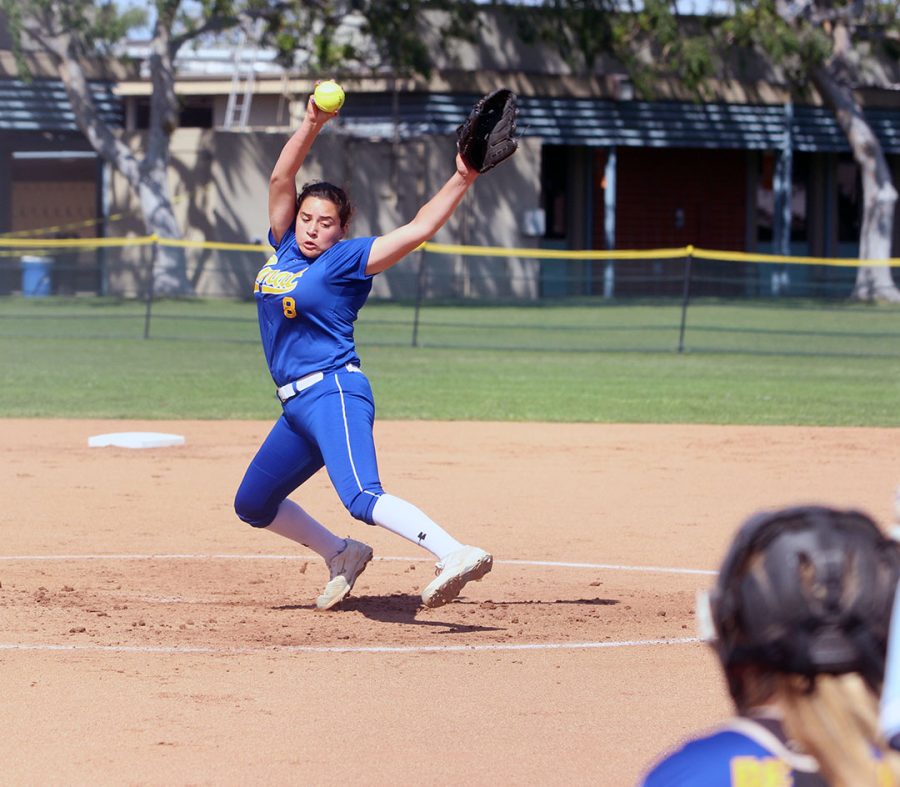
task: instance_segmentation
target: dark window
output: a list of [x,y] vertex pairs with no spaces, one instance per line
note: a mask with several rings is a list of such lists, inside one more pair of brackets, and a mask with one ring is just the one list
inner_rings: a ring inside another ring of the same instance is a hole
[[546,217],[546,232],[545,237],[551,239],[564,239],[567,235],[567,212],[566,207],[568,150],[567,146],[553,145],[543,145],[542,150],[541,169],[542,203]]
[[[765,151],[759,157],[759,166],[757,184],[756,214],[757,218],[757,241],[763,244],[771,243],[774,237],[775,203],[774,180],[778,157],[777,152]],[[810,155],[795,153],[792,158],[791,230],[790,237],[792,242],[805,242],[808,238],[808,199],[810,172]]]
[[809,207],[809,197],[811,170],[809,154],[799,154],[795,152],[793,157],[792,172],[791,225],[791,242],[808,242]]
[[205,128],[213,128],[213,110],[211,100],[207,100],[201,99],[202,104],[195,99],[190,102],[182,105],[178,123],[182,127]]
[[[213,128],[213,103],[211,97],[199,96],[193,96],[180,99],[179,127],[208,128]],[[136,121],[137,129],[145,129],[149,128],[150,98],[138,98],[136,110]]]
[[776,155],[770,151],[765,151],[759,157],[759,166],[757,182],[756,210],[757,224],[757,241],[764,243],[769,243],[773,240],[774,228],[774,178]]
[[837,213],[837,221],[838,243],[847,243],[854,244],[858,243],[861,233],[862,211],[862,188],[858,165],[854,161],[851,154],[841,154],[838,159],[836,169]]

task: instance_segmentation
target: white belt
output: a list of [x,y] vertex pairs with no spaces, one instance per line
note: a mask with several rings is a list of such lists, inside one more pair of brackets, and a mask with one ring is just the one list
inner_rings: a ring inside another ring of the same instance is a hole
[[[282,403],[286,402],[297,394],[321,381],[324,377],[324,373],[320,371],[308,374],[303,377],[277,388],[276,394]],[[345,369],[350,372],[360,372],[359,367],[351,364],[346,364]]]
[[301,391],[306,389],[319,382],[324,378],[323,372],[314,372],[280,387],[276,389],[276,394],[282,403],[286,402]]

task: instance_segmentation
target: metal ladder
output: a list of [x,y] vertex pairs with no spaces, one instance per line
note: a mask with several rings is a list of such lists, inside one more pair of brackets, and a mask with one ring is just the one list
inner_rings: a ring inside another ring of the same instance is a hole
[[[257,19],[252,30],[248,32],[248,26],[243,26],[234,52],[231,88],[227,101],[223,126],[226,129],[245,129],[248,121],[255,83],[255,57],[263,23],[263,19]],[[253,58],[247,60],[243,56],[249,44],[252,49]]]

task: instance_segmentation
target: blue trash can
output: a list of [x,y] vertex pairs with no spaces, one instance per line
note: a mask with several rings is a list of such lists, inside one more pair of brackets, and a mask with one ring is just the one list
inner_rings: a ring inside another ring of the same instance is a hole
[[51,282],[51,271],[53,263],[52,258],[37,256],[23,256],[21,260],[22,276],[22,296],[27,297],[45,297],[51,294],[52,289]]

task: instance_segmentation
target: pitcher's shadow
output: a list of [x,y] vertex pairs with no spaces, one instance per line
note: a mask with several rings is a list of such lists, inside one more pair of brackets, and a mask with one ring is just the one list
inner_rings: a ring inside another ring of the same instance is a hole
[[[444,633],[461,633],[487,631],[503,631],[501,627],[461,624],[443,620],[428,620],[415,617],[422,608],[420,595],[408,594],[349,596],[334,609],[322,614],[339,614],[343,612],[358,612],[368,619],[383,623],[402,624],[440,628],[445,629]],[[276,605],[270,609],[281,611],[302,610],[315,610],[315,605],[309,604]]]
[[[330,611],[326,614],[340,614],[341,611],[358,612],[368,619],[383,623],[398,623],[441,628],[445,629],[444,633],[461,633],[487,631],[503,631],[506,627],[456,623],[444,620],[421,619],[416,615],[423,610],[420,595],[396,593],[387,595],[348,596],[335,610]],[[447,611],[456,606],[473,606],[483,607],[486,613],[495,608],[511,606],[564,605],[569,604],[577,605],[608,606],[619,604],[620,600],[602,598],[505,601],[488,600],[484,601],[467,600],[463,598],[454,601],[447,605]],[[302,610],[316,610],[313,604],[301,604],[299,605],[280,605],[271,608],[279,611]]]

